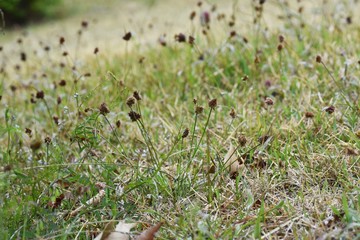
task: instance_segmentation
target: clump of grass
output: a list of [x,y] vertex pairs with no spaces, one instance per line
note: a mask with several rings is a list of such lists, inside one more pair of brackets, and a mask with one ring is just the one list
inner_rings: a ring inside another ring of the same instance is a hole
[[[239,10],[234,2],[231,14],[220,12],[223,5],[215,7],[199,1],[190,12],[190,29],[171,30],[153,39],[161,45],[143,50],[135,31],[125,33],[117,40],[125,45],[125,54],[120,56],[95,47],[90,57],[80,55],[82,45],[94,43],[83,33],[92,31],[87,21],[82,22],[72,44],[65,33],[53,42],[31,45],[30,40],[37,37],[30,34],[0,48],[4,60],[16,53],[17,59],[1,62],[0,80],[0,102],[5,109],[0,119],[1,169],[1,231],[5,239],[24,238],[68,238],[93,239],[113,219],[142,222],[142,227],[164,222],[158,234],[159,238],[231,239],[244,238],[355,238],[359,228],[360,203],[359,199],[360,145],[358,65],[347,63],[345,70],[340,50],[346,53],[346,60],[357,61],[358,45],[349,44],[347,39],[356,39],[357,34],[349,20],[340,18],[351,13],[337,13],[334,5],[313,5],[325,12],[334,11],[334,20],[312,26],[307,21],[310,11],[296,10],[303,5],[257,1],[253,5],[254,21],[247,22],[236,14]],[[289,14],[277,22],[279,29],[270,28],[266,19],[272,15],[269,8],[278,8],[280,12]],[[247,24],[255,29],[244,34],[235,27]],[[176,36],[165,41],[165,36]]]

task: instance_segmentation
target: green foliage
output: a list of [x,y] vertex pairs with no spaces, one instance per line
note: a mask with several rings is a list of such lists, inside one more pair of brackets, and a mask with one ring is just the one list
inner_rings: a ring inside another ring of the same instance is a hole
[[57,8],[61,0],[8,0],[4,1],[0,1],[0,9],[3,11],[6,24],[7,27],[10,27],[16,24],[22,25],[33,21],[37,21],[41,20],[55,16],[57,12]]

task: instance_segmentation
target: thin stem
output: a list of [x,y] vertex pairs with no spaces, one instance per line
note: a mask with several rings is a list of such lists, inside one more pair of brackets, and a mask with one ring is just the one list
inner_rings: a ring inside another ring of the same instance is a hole
[[189,156],[191,156],[193,145],[195,135],[195,131],[197,123],[198,114],[196,112],[195,116],[195,120],[194,122],[192,135],[190,148],[190,152]]
[[345,96],[342,88],[336,80],[330,71],[324,63],[322,60],[321,63],[323,65],[327,72],[329,74],[331,78],[334,82],[337,87],[338,87],[341,94],[341,95],[347,104],[351,109],[356,110],[348,100]]
[[105,115],[103,115],[106,121],[109,125],[111,129],[114,133],[114,134],[118,141],[120,145],[122,151],[127,158],[127,153],[120,140],[120,137],[118,135],[116,130],[112,125],[108,119]]
[[210,110],[205,126],[203,132],[199,141],[196,147],[192,156],[193,158],[196,155],[197,151],[198,150],[202,140],[205,134],[207,127],[209,123],[210,117],[213,110],[213,108],[210,108]]
[[51,112],[49,107],[46,101],[44,100],[46,99],[42,99],[44,103],[48,113],[50,122],[51,122],[51,125],[54,126],[54,122],[53,121]]

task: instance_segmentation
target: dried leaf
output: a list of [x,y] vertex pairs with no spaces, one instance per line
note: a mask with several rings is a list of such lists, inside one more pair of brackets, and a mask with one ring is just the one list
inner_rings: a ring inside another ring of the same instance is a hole
[[230,174],[231,175],[238,173],[243,167],[244,166],[239,164],[237,155],[235,151],[237,151],[236,150],[232,144],[231,144],[229,149],[227,153],[224,158],[224,162],[226,167],[229,168]]
[[164,223],[162,222],[159,223],[149,228],[141,233],[136,239],[137,240],[153,240],[155,236],[155,235],[158,231],[162,225]]
[[98,235],[94,240],[130,240],[130,234],[129,234],[131,229],[137,225],[134,223],[127,223],[120,221],[116,226],[115,230],[113,230],[114,222],[113,220],[112,222],[108,223],[105,228],[103,232]]

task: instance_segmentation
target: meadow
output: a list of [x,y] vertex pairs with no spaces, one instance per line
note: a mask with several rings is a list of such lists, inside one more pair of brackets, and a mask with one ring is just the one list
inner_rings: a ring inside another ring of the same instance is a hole
[[81,1],[83,5],[76,16],[14,30],[2,30],[0,49],[0,239],[95,239],[150,239],[176,239],[360,239],[360,17],[356,15],[360,8],[359,1],[245,1],[112,1],[100,6],[94,1]]

